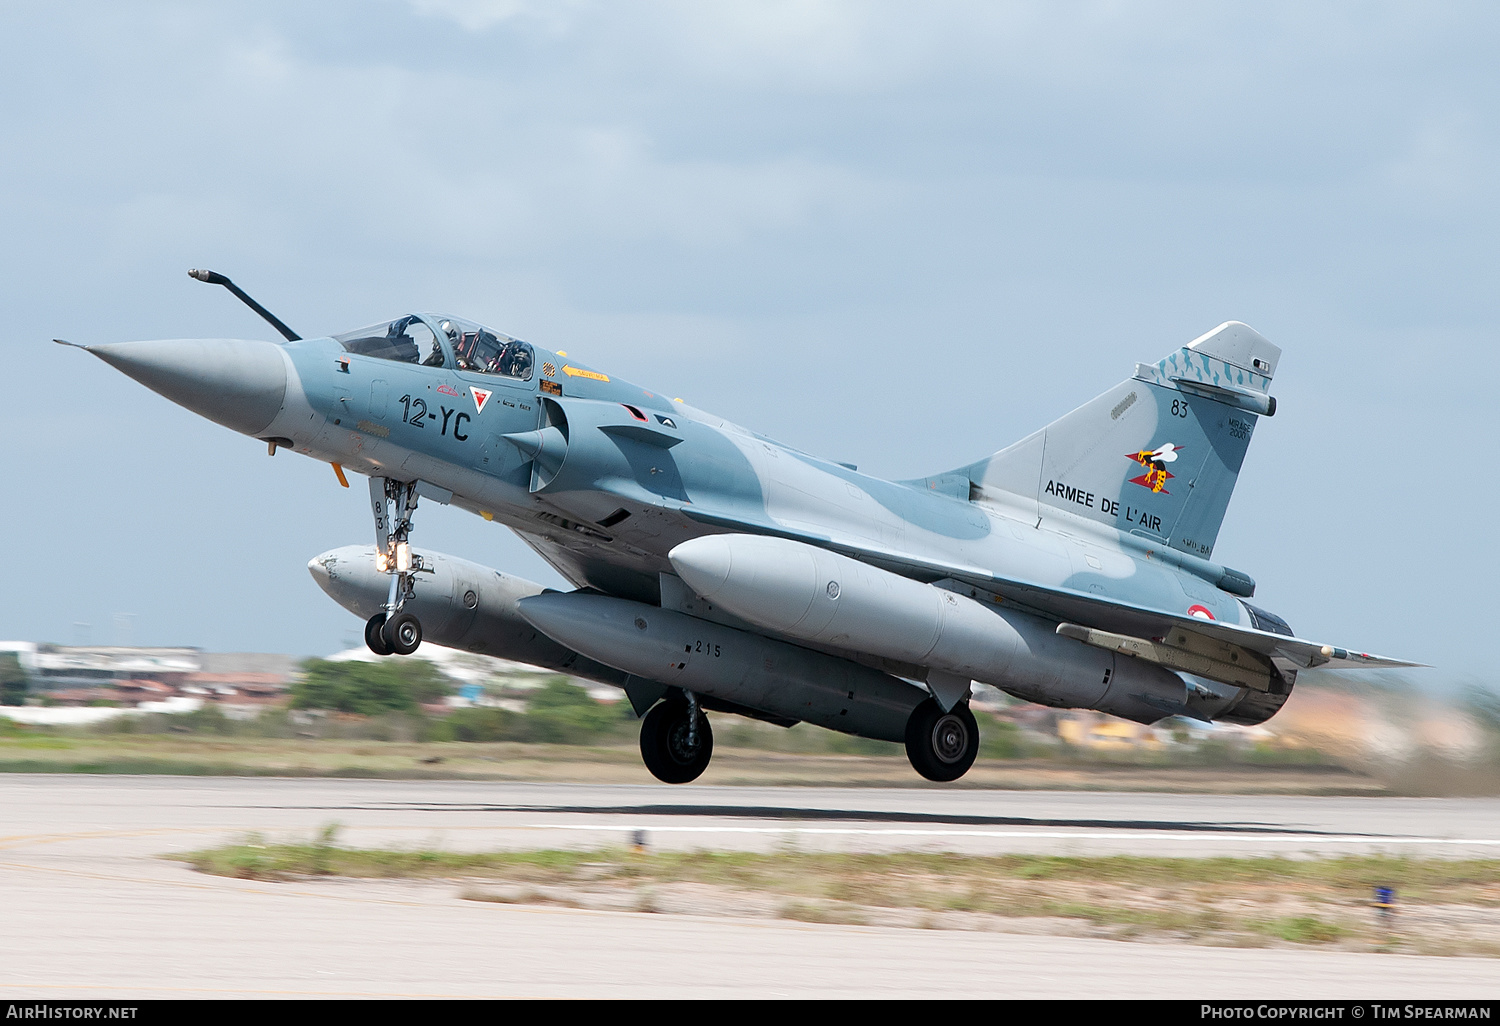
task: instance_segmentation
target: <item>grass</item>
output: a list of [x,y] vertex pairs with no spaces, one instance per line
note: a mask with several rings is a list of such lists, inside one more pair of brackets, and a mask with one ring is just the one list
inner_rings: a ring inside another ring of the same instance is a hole
[[1255,924],[1258,929],[1290,942],[1300,944],[1319,944],[1338,940],[1351,933],[1346,928],[1326,921],[1316,916],[1296,916],[1279,918],[1268,922]]
[[780,851],[776,852],[638,851],[622,849],[459,852],[441,850],[359,849],[337,845],[337,827],[326,827],[318,839],[309,842],[271,844],[260,838],[179,856],[204,872],[220,872],[221,859],[244,850],[256,853],[282,877],[335,874],[350,877],[444,876],[460,872],[522,873],[553,882],[574,879],[647,878],[764,888],[805,879],[836,897],[869,895],[868,885],[899,880],[904,892],[917,880],[969,883],[972,901],[982,900],[978,886],[995,881],[1074,881],[1142,888],[1189,888],[1192,880],[1211,881],[1210,887],[1244,886],[1293,891],[1355,889],[1366,899],[1374,886],[1400,880],[1398,900],[1430,901],[1455,898],[1500,907],[1500,860],[1423,859],[1376,855],[1313,859],[1270,857],[1167,858],[1136,856],[971,855],[915,852],[868,854]]
[[[622,911],[675,911],[765,914],[806,922],[1002,930],[1019,919],[1051,924],[1052,932],[1249,946],[1273,944],[1448,954],[1500,955],[1500,922],[1472,933],[1466,923],[1500,920],[1500,860],[1413,859],[1374,855],[1322,859],[1095,857],[1020,855],[970,856],[947,853],[683,852],[612,849],[475,852],[351,848],[338,845],[334,829],[308,842],[270,844],[261,839],[175,856],[203,872],[252,879],[283,880],[322,877],[461,879],[469,883],[462,896],[480,901],[610,908]],[[1382,921],[1369,905],[1375,885],[1396,886],[1400,908],[1416,918]]]
[[[19,730],[0,733],[0,772],[256,776],[575,781],[597,783],[645,783],[652,779],[642,765],[635,739],[592,745],[498,742],[428,741],[325,737],[265,737],[170,733],[107,733]],[[1386,790],[1374,779],[1323,767],[1161,767],[1131,764],[1072,763],[1065,760],[1003,759],[982,756],[968,775],[952,787],[1118,790],[1170,790],[1228,793],[1379,794]],[[859,751],[853,740],[824,730],[822,750],[801,750],[817,728],[798,727],[789,732],[758,723],[784,744],[785,750],[735,746],[722,735],[734,736],[743,724],[716,733],[716,757],[702,780],[707,784],[928,787],[910,767],[900,746],[871,742],[880,752]]]

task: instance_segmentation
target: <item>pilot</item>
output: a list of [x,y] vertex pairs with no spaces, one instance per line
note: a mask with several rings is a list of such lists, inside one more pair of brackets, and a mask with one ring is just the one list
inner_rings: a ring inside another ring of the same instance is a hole
[[524,379],[530,376],[532,361],[532,353],[530,345],[518,340],[510,340],[506,346],[500,357],[501,373],[515,378]]
[[459,369],[471,371],[480,371],[484,369],[475,362],[473,351],[478,337],[473,333],[461,333],[456,325],[445,319],[439,326],[447,336],[454,351],[455,361]]
[[532,347],[524,342],[518,342],[514,365],[516,377],[525,379],[531,376],[534,359]]

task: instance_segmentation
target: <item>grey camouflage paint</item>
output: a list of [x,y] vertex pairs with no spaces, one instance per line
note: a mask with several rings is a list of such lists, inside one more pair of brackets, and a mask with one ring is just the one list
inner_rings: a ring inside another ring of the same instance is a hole
[[[688,540],[716,532],[765,535],[829,549],[899,575],[1014,610],[1028,624],[1069,622],[1146,639],[1184,630],[1207,643],[1238,646],[1275,666],[1272,690],[1258,693],[1181,673],[1183,697],[1137,719],[1207,708],[1243,722],[1258,722],[1280,708],[1300,667],[1312,665],[1397,665],[1394,661],[1300,641],[1281,629],[1261,630],[1243,599],[1255,591],[1249,577],[1210,561],[1220,525],[1260,412],[1275,412],[1268,392],[1280,351],[1245,325],[1229,321],[1025,439],[969,466],[904,483],[886,481],[802,452],[538,346],[525,379],[460,369],[438,316],[420,315],[442,345],[442,367],[350,353],[334,338],[244,344],[284,358],[287,381],[278,411],[257,437],[366,475],[421,482],[421,491],[515,530],[575,586],[650,605],[663,605],[664,579],[675,579],[669,553]],[[218,420],[203,395],[132,370],[129,346],[149,347],[158,365],[163,342],[96,347],[97,354],[176,401]],[[820,650],[912,679],[924,679],[928,668],[821,643]],[[242,409],[228,426],[247,431]]]

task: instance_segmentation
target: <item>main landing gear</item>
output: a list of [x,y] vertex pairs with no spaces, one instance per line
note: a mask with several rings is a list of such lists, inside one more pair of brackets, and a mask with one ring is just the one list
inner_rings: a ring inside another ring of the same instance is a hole
[[402,610],[406,602],[414,597],[416,573],[434,571],[423,565],[421,557],[411,554],[408,540],[412,525],[410,520],[418,502],[415,482],[407,483],[372,477],[370,481],[370,492],[376,531],[376,554],[377,568],[391,577],[388,599],[382,611],[369,619],[365,627],[365,641],[370,650],[378,655],[409,655],[417,649],[422,639],[422,626],[414,614]]
[[646,715],[642,723],[640,738],[641,753],[647,769],[662,782],[677,784],[690,782],[701,775],[710,761],[713,745],[712,731],[692,692],[683,691],[680,696],[672,695],[655,705]]
[[[692,691],[674,689],[646,713],[640,729],[640,749],[645,766],[658,780],[673,784],[688,783],[698,778],[709,765],[714,741],[709,723]],[[915,708],[908,719],[904,741],[910,763],[922,777],[937,782],[950,782],[963,776],[974,764],[979,750],[979,732],[976,720],[966,701],[945,713],[936,700],[928,698]]]
[[946,782],[958,779],[972,766],[978,754],[979,734],[976,720],[967,703],[961,703],[945,714],[934,699],[925,699],[912,713],[906,726],[905,745],[910,763],[919,774],[932,781]]

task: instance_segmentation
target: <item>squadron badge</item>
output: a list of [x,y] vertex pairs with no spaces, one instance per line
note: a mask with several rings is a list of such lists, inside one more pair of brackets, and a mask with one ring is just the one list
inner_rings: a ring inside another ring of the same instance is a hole
[[1143,450],[1126,454],[1126,458],[1130,459],[1147,468],[1147,473],[1129,480],[1156,493],[1170,494],[1165,487],[1167,481],[1175,476],[1166,469],[1167,464],[1175,462],[1182,447],[1169,442],[1152,451]]

